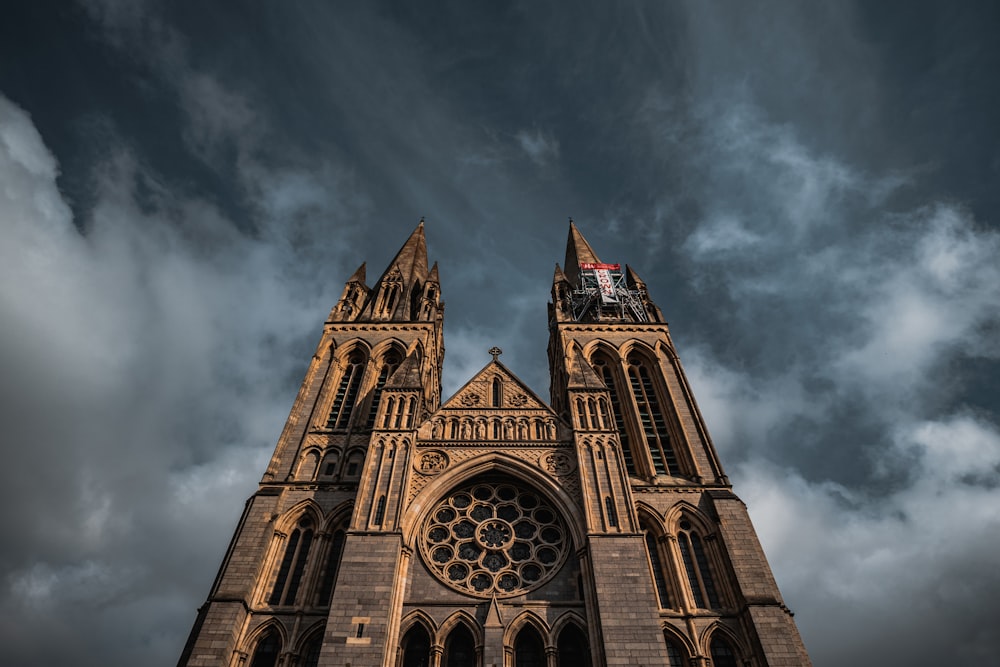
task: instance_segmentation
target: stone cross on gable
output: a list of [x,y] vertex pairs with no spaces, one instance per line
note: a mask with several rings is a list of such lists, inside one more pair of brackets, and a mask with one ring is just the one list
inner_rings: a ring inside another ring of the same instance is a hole
[[500,354],[502,354],[502,349],[496,346],[494,346],[487,352],[492,355],[493,361],[497,361]]

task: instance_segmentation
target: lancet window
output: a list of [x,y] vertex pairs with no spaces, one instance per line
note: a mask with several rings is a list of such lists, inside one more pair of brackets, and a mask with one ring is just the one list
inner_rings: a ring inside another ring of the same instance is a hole
[[679,525],[680,529],[677,536],[678,545],[694,602],[698,608],[717,608],[721,606],[708,560],[702,540],[689,521],[683,519]]
[[665,632],[665,639],[666,643],[669,667],[684,667],[685,663],[684,658],[684,654],[678,643],[667,635]]
[[465,624],[459,623],[449,634],[445,642],[443,658],[441,662],[442,667],[468,667],[476,665],[476,653],[474,636]]
[[643,526],[648,556],[651,570],[660,608],[666,609],[671,607],[667,582],[667,577],[662,558],[661,558],[657,536],[647,526]]
[[546,660],[543,641],[537,630],[532,625],[526,625],[518,634],[515,640],[514,649],[515,667],[546,667]]
[[346,536],[347,524],[346,519],[334,528],[329,539],[329,543],[317,593],[316,601],[319,606],[328,606],[333,592],[335,588]]
[[429,635],[422,625],[417,623],[406,632],[400,646],[402,653],[401,667],[425,667],[429,666],[431,644]]
[[559,634],[557,643],[558,655],[558,667],[573,667],[592,664],[588,640],[586,635],[576,624],[571,622],[566,625]]
[[248,667],[275,667],[280,653],[282,644],[280,636],[277,630],[273,626],[258,640]]
[[608,388],[611,400],[615,424],[618,432],[625,464],[628,473],[633,475],[637,474],[634,459],[631,448],[631,443],[624,419],[622,405],[620,401],[620,386],[615,380],[615,374],[612,369],[612,361],[603,354],[597,353],[593,359],[595,370]]
[[327,427],[336,430],[344,430],[348,427],[365,369],[365,356],[359,351],[354,351],[349,355],[346,365],[339,382],[327,423]]
[[322,645],[322,632],[316,633],[303,645],[301,667],[318,667],[320,654]]
[[640,426],[645,436],[656,474],[679,475],[679,469],[661,404],[654,385],[647,360],[637,354],[633,354],[628,357],[628,374],[629,384],[637,406]]
[[288,538],[283,557],[280,563],[277,576],[268,603],[272,605],[294,605],[305,568],[314,533],[312,521],[307,517],[303,517],[292,531]]
[[736,655],[729,643],[724,639],[717,635],[713,639],[710,647],[713,667],[737,667],[737,660]]
[[396,351],[391,351],[384,356],[377,380],[372,392],[368,416],[365,427],[367,430],[371,430],[375,425],[376,415],[384,386],[388,378],[393,374],[400,364],[400,357]]

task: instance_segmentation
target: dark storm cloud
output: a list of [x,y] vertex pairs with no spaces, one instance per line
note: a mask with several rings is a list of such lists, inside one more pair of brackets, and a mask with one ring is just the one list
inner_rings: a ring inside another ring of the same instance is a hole
[[633,263],[666,313],[717,445],[751,513],[816,664],[981,664],[1000,649],[991,631],[997,624],[1000,455],[996,385],[1000,238],[995,230],[998,96],[992,77],[999,52],[986,37],[996,13],[906,3],[904,11],[788,3],[583,6],[565,16],[533,3],[499,6],[312,3],[202,6],[104,1],[56,11],[21,9],[22,31],[0,39],[3,63],[24,52],[31,74],[0,68],[0,414],[9,479],[3,517],[11,535],[0,555],[2,594],[0,634],[11,664],[173,664],[206,592],[243,501],[264,468],[326,314],[346,278],[364,258],[375,276],[424,214],[431,258],[440,260],[446,317],[446,394],[488,361],[485,349],[498,343],[508,366],[546,396],[545,299],[572,214],[604,260]]

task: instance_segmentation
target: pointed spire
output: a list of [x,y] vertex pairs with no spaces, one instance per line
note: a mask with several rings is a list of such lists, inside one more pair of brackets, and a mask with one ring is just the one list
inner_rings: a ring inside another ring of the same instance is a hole
[[394,373],[388,379],[385,385],[385,389],[423,389],[423,384],[421,380],[420,366],[420,362],[416,352],[411,352],[401,363]]
[[562,282],[567,282],[567,277],[557,261],[555,268],[553,279],[553,284],[558,284]]
[[579,263],[600,263],[600,260],[590,245],[577,228],[575,224],[571,219],[567,244],[565,264],[565,274],[570,283],[576,285],[579,278]]
[[352,275],[348,280],[347,283],[358,283],[362,285],[366,285],[366,262],[362,262],[362,264],[358,268]]
[[435,261],[433,265],[427,278],[427,282],[439,283],[438,263]]
[[626,282],[629,287],[645,290],[645,283],[638,275],[630,265],[626,264]]
[[410,283],[415,278],[423,282],[428,274],[428,261],[423,218],[419,224],[389,264],[386,273],[390,272],[393,267],[398,267],[405,282]]
[[586,360],[581,353],[579,347],[574,345],[574,349],[568,381],[567,389],[596,389],[605,390],[608,388]]
[[424,235],[424,224],[422,220],[394,257],[369,293],[369,297],[361,313],[361,317],[382,320],[406,321],[416,318],[414,300],[422,289],[428,274],[428,266],[426,242]]

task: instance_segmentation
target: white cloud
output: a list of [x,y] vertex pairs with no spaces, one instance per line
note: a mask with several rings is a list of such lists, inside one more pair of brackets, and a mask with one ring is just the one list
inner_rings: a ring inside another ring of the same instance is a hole
[[[162,613],[172,614],[169,637],[157,649],[174,655],[193,616],[191,607],[159,600],[166,589],[189,600],[202,597],[208,581],[191,581],[190,568],[211,573],[219,554],[189,545],[208,543],[218,550],[272,450],[309,343],[318,335],[317,313],[325,312],[333,297],[315,275],[350,271],[339,263],[354,224],[344,224],[358,200],[333,166],[301,164],[271,172],[256,162],[253,177],[267,187],[248,187],[256,235],[244,234],[212,204],[168,188],[122,146],[109,146],[109,160],[94,171],[95,205],[84,225],[75,221],[56,184],[57,166],[27,114],[0,95],[0,303],[3,325],[0,329],[0,408],[5,442],[20,444],[7,452],[10,467],[33,471],[9,482],[8,491],[20,501],[5,506],[4,523],[19,538],[6,549],[0,594],[0,615],[29,622],[35,614],[77,614],[84,603],[92,623],[112,623],[127,605],[134,605],[133,629],[162,626]],[[3,632],[10,660],[45,662],[30,633]],[[231,511],[191,524],[192,501],[208,498]],[[86,642],[93,625],[56,622],[64,645]],[[148,649],[138,640],[123,651],[149,661]]]
[[[693,350],[680,350],[697,396],[739,494],[747,501],[764,546],[817,665],[835,656],[838,664],[868,664],[875,656],[890,662],[972,664],[992,650],[984,634],[984,591],[1000,591],[993,555],[1000,550],[1000,428],[986,417],[976,416],[960,403],[961,378],[945,373],[951,362],[998,357],[1000,350],[993,334],[1000,325],[1000,235],[979,225],[961,207],[935,202],[903,212],[887,210],[883,202],[905,179],[874,179],[830,156],[818,156],[796,141],[790,128],[769,124],[760,114],[735,105],[731,116],[709,119],[703,135],[684,152],[699,155],[705,209],[682,245],[704,299],[734,304],[717,319],[738,328],[739,356],[704,342]],[[950,636],[949,646],[906,642],[921,629]]]

